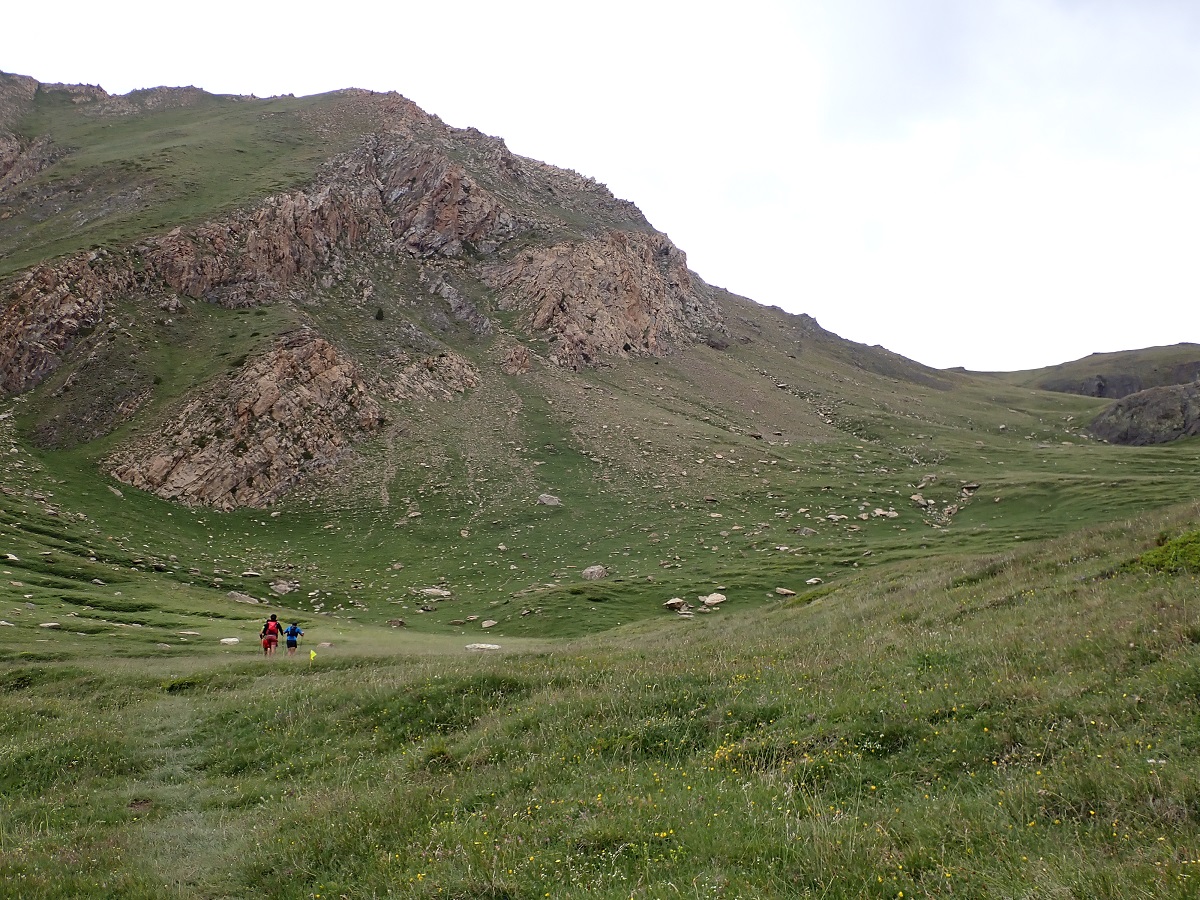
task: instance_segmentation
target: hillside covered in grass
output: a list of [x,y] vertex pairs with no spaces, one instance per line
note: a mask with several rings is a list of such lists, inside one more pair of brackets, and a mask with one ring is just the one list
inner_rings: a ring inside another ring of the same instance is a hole
[[[1194,601],[1200,443],[1121,447],[1092,439],[1087,426],[1109,401],[1011,379],[932,369],[704,283],[635,206],[586,176],[511,154],[500,139],[447,126],[398,95],[348,91],[307,98],[220,97],[169,87],[125,96],[0,74],[0,832],[0,893],[20,897],[644,897],[1187,896],[1199,872],[1195,754],[1199,621]],[[298,655],[263,659],[256,636],[269,613],[306,630]]]
[[664,897],[674,892],[733,897],[862,896],[1188,896],[1198,872],[1197,698],[1195,574],[1114,573],[1111,560],[1133,558],[1162,532],[1197,527],[1194,505],[1166,517],[1129,522],[957,563],[914,561],[855,578],[815,600],[776,599],[739,614],[625,627],[594,637],[491,655],[454,655],[448,646],[361,631],[333,650],[275,660],[176,647],[167,658],[114,659],[100,642],[17,643],[0,678],[5,816],[0,868],[15,897],[274,897]]

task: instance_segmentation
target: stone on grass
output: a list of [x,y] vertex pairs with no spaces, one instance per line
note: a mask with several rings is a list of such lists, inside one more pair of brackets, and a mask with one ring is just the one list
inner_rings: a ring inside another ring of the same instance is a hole
[[795,591],[786,588],[780,587],[775,588],[775,593],[780,596],[787,597],[795,596]]
[[60,623],[56,622],[48,622],[46,623],[42,623],[38,626],[41,628],[50,629],[57,629],[61,627]]
[[240,639],[236,637],[229,637],[220,639],[220,643],[224,645],[234,645],[240,643]]
[[581,577],[586,580],[597,580],[607,577],[609,573],[606,567],[602,565],[593,565],[584,569],[581,573]]
[[474,643],[466,645],[465,649],[469,651],[493,651],[502,649],[500,645],[488,643]]
[[818,577],[814,577],[807,580],[805,584],[812,585],[818,585],[823,583],[823,579]]
[[542,493],[537,499],[537,503],[541,505],[554,506],[561,506],[561,499],[554,495],[546,493]]
[[492,627],[499,623],[495,620],[489,620],[484,620],[481,624],[481,628],[487,629]]

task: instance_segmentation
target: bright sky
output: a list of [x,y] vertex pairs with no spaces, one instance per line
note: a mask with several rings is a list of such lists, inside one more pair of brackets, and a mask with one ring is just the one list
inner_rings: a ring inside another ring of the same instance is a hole
[[503,136],[513,151],[591,175],[634,202],[689,255],[690,264],[704,279],[761,302],[810,315],[842,337],[891,349],[929,365],[991,370],[1038,367],[1100,352],[1200,340],[1200,4],[1192,0],[697,0],[609,0],[597,4],[550,0],[456,0],[452,3],[349,0],[324,5],[216,0],[196,3],[66,1],[50,5],[20,4],[5,11],[0,40],[0,69],[52,82],[98,83],[113,94],[158,85],[194,85],[215,93],[304,95],[350,86],[400,92],[449,123]]

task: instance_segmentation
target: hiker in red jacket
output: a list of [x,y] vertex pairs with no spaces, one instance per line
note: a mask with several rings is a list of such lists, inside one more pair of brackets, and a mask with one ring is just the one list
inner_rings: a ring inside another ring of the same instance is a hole
[[281,625],[278,621],[276,614],[271,614],[270,618],[264,625],[260,633],[263,649],[266,656],[274,655],[279,639],[282,630]]

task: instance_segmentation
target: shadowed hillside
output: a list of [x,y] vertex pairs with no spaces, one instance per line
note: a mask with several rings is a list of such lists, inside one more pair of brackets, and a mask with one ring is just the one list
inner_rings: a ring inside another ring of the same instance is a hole
[[1102,398],[1117,399],[1147,389],[1188,383],[1200,377],[1200,344],[1182,343],[1176,345],[1110,353],[1096,353],[1075,361],[1040,369],[1006,373],[980,373],[1015,385]]

